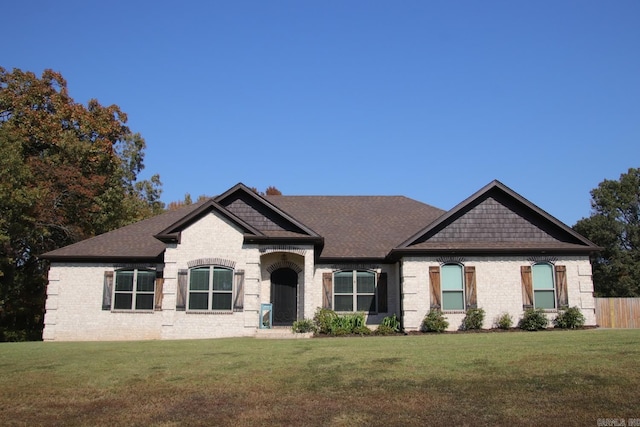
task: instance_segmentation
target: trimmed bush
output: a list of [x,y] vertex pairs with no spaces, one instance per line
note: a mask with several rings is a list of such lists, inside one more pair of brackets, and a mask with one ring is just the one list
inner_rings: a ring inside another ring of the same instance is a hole
[[320,334],[331,334],[332,326],[334,320],[338,315],[332,310],[324,308],[317,308],[316,313],[315,311],[313,321],[316,327],[316,332]]
[[508,313],[503,313],[496,319],[495,324],[497,328],[506,330],[511,328],[513,324],[513,320],[512,316]]
[[541,330],[546,328],[548,324],[548,320],[545,314],[543,309],[539,308],[540,309],[527,309],[524,314],[522,319],[519,321],[518,326],[521,329],[531,331]]
[[351,335],[349,334],[367,335],[371,334],[371,330],[365,325],[365,313],[358,313],[339,315],[331,309],[319,308],[315,311],[313,322],[317,333],[336,336]]
[[313,321],[309,319],[302,319],[304,320],[294,321],[294,322],[292,326],[292,329],[294,333],[305,333],[314,332],[315,334],[316,328],[316,327]]
[[556,327],[564,329],[573,329],[583,327],[585,323],[585,317],[581,312],[579,308],[574,306],[574,307],[564,309],[560,311],[556,317],[553,322]]
[[375,335],[393,335],[397,333],[393,328],[387,325],[381,324],[380,324],[374,332]]
[[482,329],[483,321],[484,323],[485,311],[481,308],[473,308],[466,311],[466,315],[462,322],[461,329],[464,330],[475,330]]
[[443,315],[441,311],[437,309],[431,309],[427,314],[423,320],[421,326],[421,331],[426,332],[435,332],[440,333],[444,331],[448,328],[449,324],[445,317]]

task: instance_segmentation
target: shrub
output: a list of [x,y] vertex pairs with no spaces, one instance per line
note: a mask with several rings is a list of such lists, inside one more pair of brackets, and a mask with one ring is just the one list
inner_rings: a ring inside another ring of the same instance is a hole
[[391,316],[387,316],[382,320],[381,325],[392,330],[395,333],[400,332],[400,326],[401,328],[400,322],[395,313]]
[[421,326],[421,330],[424,332],[436,332],[440,333],[447,329],[449,325],[448,321],[446,319],[443,315],[441,311],[437,309],[431,309],[427,314],[423,320]]
[[366,326],[367,325],[363,325],[357,327],[352,330],[352,333],[359,335],[371,335],[372,333],[371,329]]
[[553,322],[555,326],[560,328],[567,329],[573,329],[583,327],[585,322],[585,318],[578,307],[572,307],[561,310],[556,317]]
[[461,329],[466,330],[474,330],[481,329],[483,324],[485,315],[485,311],[481,308],[473,308],[467,310],[465,318],[463,319]]
[[315,311],[313,321],[315,325],[317,333],[324,334],[330,334],[331,332],[332,324],[337,315],[334,311],[329,309],[323,308],[317,308],[316,313]]
[[543,309],[539,308],[540,309],[527,309],[524,314],[522,319],[519,321],[518,326],[521,329],[531,331],[541,330],[546,328],[548,324],[548,320],[545,314]]
[[375,331],[374,330],[375,335],[392,335],[398,333],[393,328],[389,326],[384,324],[380,324]]
[[313,322],[317,333],[338,336],[353,334],[368,335],[372,332],[365,324],[365,313],[358,313],[339,315],[332,310],[323,308],[319,308],[315,311]]
[[309,319],[302,319],[304,320],[295,321],[292,326],[292,329],[294,333],[303,333],[314,332],[316,331],[316,327],[313,321]]
[[511,315],[508,313],[503,313],[496,319],[495,324],[497,328],[502,329],[507,329],[511,328],[513,324],[513,320]]

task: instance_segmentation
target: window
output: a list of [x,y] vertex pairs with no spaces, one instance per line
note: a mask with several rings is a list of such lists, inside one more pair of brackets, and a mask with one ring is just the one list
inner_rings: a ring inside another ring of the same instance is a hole
[[551,309],[556,309],[555,300],[554,269],[552,265],[548,263],[538,263],[533,265],[532,269],[534,298],[534,308]]
[[116,270],[115,277],[114,301],[113,310],[154,310],[154,300],[156,275],[156,271],[132,269],[134,270]]
[[376,312],[376,276],[374,272],[353,270],[354,271],[342,271],[334,273],[334,307],[335,311],[357,311]]
[[188,310],[229,311],[232,309],[233,294],[233,270],[226,268],[214,266],[207,266],[194,268],[190,270],[188,301]]
[[464,285],[463,267],[458,264],[446,264],[441,267],[442,308],[444,310],[465,310]]

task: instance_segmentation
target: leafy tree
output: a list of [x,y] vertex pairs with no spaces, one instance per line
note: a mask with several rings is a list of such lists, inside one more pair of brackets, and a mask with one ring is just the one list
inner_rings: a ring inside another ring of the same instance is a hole
[[127,116],[115,105],[104,107],[96,100],[90,100],[86,106],[75,102],[69,95],[66,82],[60,74],[46,69],[39,79],[34,73],[14,69],[11,73],[0,66],[0,340],[40,339],[41,335],[45,294],[47,264],[37,257],[42,253],[115,228],[162,211],[164,206],[159,200],[161,184],[157,174],[147,181],[137,181],[137,175],[143,168],[145,142],[139,134],[133,134],[126,125]]
[[250,189],[261,196],[270,195],[282,195],[282,192],[279,190],[274,186],[268,186],[265,191],[260,191],[255,187],[251,187]]
[[282,195],[281,191],[279,190],[274,186],[270,186],[266,188],[265,195]]
[[640,296],[640,169],[630,168],[627,173],[622,173],[619,180],[604,180],[591,192],[592,200],[592,213],[590,217],[579,220],[574,227],[575,230],[603,248],[593,261],[593,275],[596,294],[600,296],[635,297]]
[[[191,193],[186,193],[184,197],[184,200],[180,201],[173,201],[168,204],[167,209],[168,210],[175,210],[180,208],[184,206],[188,206],[192,204],[193,204],[192,198],[190,194]],[[196,203],[197,203],[210,198],[209,196],[205,195],[201,195],[197,198]]]

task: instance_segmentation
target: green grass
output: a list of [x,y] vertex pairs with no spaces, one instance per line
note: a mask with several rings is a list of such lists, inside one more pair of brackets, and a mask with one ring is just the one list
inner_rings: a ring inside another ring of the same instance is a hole
[[640,330],[588,330],[580,331],[481,333],[359,338],[324,338],[301,340],[222,339],[218,340],[78,343],[6,343],[0,345],[0,416],[3,425],[296,425],[400,425],[596,425],[598,418],[640,418],[637,392],[640,388]]

